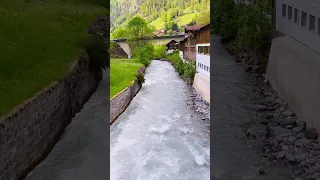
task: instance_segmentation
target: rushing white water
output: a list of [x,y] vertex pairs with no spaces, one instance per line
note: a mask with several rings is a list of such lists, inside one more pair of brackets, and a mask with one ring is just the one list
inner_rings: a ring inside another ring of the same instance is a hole
[[146,80],[141,89],[126,110],[116,121],[110,128],[110,180],[196,180],[210,180],[210,136],[207,132],[205,123],[186,106],[187,96],[187,86],[168,62],[158,61],[152,61],[151,65],[147,68],[145,78]]

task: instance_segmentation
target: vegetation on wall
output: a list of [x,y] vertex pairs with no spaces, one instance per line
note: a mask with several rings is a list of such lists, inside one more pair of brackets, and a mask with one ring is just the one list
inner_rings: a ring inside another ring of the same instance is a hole
[[171,62],[174,67],[176,72],[183,77],[187,79],[191,82],[193,82],[194,77],[195,73],[195,62],[185,63],[183,63],[183,62],[179,55],[179,52],[173,52],[175,53],[168,54],[166,57],[166,59],[170,62]]

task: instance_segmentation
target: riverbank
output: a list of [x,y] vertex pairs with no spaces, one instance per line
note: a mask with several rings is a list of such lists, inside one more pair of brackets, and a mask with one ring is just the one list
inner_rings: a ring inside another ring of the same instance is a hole
[[318,134],[314,128],[306,129],[306,123],[300,120],[290,108],[288,104],[271,88],[268,81],[264,77],[264,70],[257,66],[254,66],[255,61],[259,61],[254,56],[242,53],[235,53],[233,47],[229,44],[225,44],[226,48],[229,53],[234,55],[234,61],[243,67],[243,71],[247,72],[250,78],[250,85],[252,88],[251,96],[252,95],[254,104],[251,108],[255,109],[255,113],[252,120],[246,124],[245,132],[248,138],[261,144],[259,151],[261,156],[267,158],[271,161],[280,163],[288,167],[292,170],[292,178],[300,178],[305,179],[320,178],[320,145],[318,139],[317,141]]
[[136,78],[138,73],[139,68],[143,67],[144,65],[140,63],[138,59],[111,59],[110,64],[110,99],[114,97],[115,96],[126,88],[129,87]]
[[[165,58],[161,59],[161,61],[167,61],[174,67],[176,71],[188,86],[188,100],[185,104],[190,107],[192,111],[201,116],[201,120],[206,121],[208,125],[208,133],[210,130],[210,104],[207,103],[200,95],[195,89],[193,86],[193,80],[195,72],[188,73],[191,75],[184,75],[184,73],[181,74],[177,68],[181,68],[181,66],[182,66],[184,70],[186,69],[190,69],[194,68],[195,69],[192,64],[187,65],[187,66],[183,64],[181,65],[180,64],[175,66],[174,63],[181,60],[181,63],[183,63],[178,54],[179,53],[175,53],[171,54]],[[168,57],[170,58],[171,57],[173,59],[168,59]]]

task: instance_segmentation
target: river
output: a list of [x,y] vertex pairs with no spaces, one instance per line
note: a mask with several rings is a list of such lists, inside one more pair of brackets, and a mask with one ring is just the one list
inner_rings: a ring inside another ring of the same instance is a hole
[[123,114],[119,116],[115,123],[110,128],[110,174],[111,180],[144,180],[148,179],[185,180],[206,180],[210,179],[210,135],[207,131],[206,123],[186,105],[188,98],[188,86],[175,71],[173,67],[167,62],[154,60],[146,70],[145,78],[145,82],[140,90]]

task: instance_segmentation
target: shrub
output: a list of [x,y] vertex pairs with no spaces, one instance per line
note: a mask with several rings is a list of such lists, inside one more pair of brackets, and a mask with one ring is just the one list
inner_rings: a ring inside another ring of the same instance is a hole
[[137,75],[137,83],[141,86],[145,81],[144,74],[139,72]]
[[154,47],[154,51],[153,58],[156,59],[160,59],[165,57],[166,47],[167,46],[164,45],[160,46],[156,46]]
[[179,73],[179,75],[182,75],[184,72],[184,67],[182,59],[180,57],[178,52],[174,52],[174,53],[167,55],[167,57],[168,61],[172,63],[177,73]]
[[237,24],[238,29],[237,32],[236,44],[242,48],[249,51],[260,49],[266,45],[269,41],[269,36],[271,32],[272,28],[270,18],[269,20],[266,16],[266,12],[255,6],[251,5],[239,5],[236,9],[238,15]]
[[195,61],[194,61],[190,63],[185,63],[184,66],[184,72],[183,77],[190,79],[192,81],[193,81],[195,73]]
[[233,0],[216,0],[211,9],[210,15],[213,22],[211,27],[214,34],[216,34],[224,38],[226,37],[235,36],[237,32],[237,26],[235,22],[236,18],[236,15],[234,10],[235,4]]
[[104,40],[98,37],[92,36],[87,41],[85,45],[86,51],[89,57],[90,62],[90,66],[91,70],[96,71],[102,70],[101,69],[101,68],[105,69],[110,67],[109,54],[106,46]]

